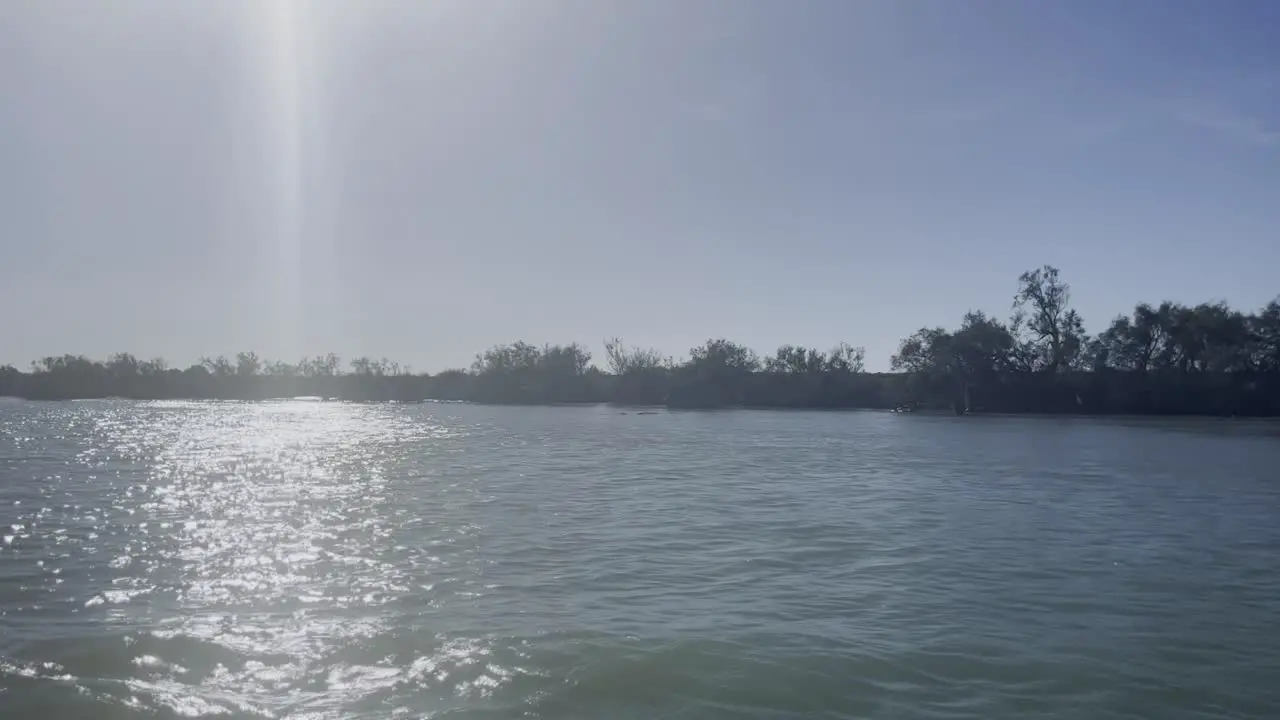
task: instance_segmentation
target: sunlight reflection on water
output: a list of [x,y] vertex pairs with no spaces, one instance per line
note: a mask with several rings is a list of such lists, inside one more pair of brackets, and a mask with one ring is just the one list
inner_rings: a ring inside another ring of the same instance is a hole
[[[408,504],[395,505],[388,487],[392,480],[429,479],[428,457],[467,434],[465,429],[389,408],[310,403],[169,403],[86,406],[78,408],[71,426],[92,440],[76,453],[75,465],[39,491],[44,502],[33,520],[45,533],[26,549],[43,556],[40,590],[142,631],[123,639],[135,649],[129,671],[94,668],[108,677],[117,676],[130,691],[123,705],[136,709],[166,708],[181,715],[200,715],[223,710],[272,716],[274,705],[348,707],[366,696],[426,680],[452,686],[458,694],[485,693],[515,671],[482,661],[489,651],[479,639],[433,640],[440,648],[399,667],[391,655],[371,656],[367,653],[393,630],[376,609],[400,603],[428,580],[433,590],[462,580],[473,598],[484,588],[465,581],[466,566],[446,566],[436,545],[394,544],[400,529],[421,521]],[[75,559],[76,586],[97,589],[85,597],[67,597],[49,584],[62,584],[60,561]],[[19,675],[71,681],[59,664],[13,666]],[[452,532],[442,522],[437,542],[467,535],[465,526]],[[25,525],[15,524],[13,539],[30,537]],[[93,660],[66,651],[74,665]],[[490,669],[468,673],[470,664]],[[101,566],[91,561],[111,555]]]
[[1140,712],[1167,717],[1268,716],[1280,654],[1267,632],[1280,614],[1275,441],[1268,435],[1145,424],[934,419],[865,414],[705,413],[623,416],[607,408],[516,409],[461,406],[110,401],[94,403],[22,404],[0,412],[0,707],[17,717],[243,716],[280,718],[417,717],[647,717],[685,712],[698,717],[1049,717],[1069,706],[1090,717]]

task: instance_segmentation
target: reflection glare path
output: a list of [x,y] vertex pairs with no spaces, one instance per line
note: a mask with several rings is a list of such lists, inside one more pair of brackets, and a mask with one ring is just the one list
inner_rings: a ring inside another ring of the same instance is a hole
[[1280,716],[1280,646],[1273,631],[1280,616],[1279,436],[1275,423],[1066,418],[976,418],[883,413],[663,412],[649,416],[607,407],[514,408],[440,404],[96,402],[0,404],[0,718],[645,718],[919,718],[926,720],[1155,717],[1184,720]]
[[[394,711],[383,701],[415,685],[434,686],[441,698],[483,696],[520,673],[518,648],[497,653],[485,637],[457,637],[430,627],[431,609],[484,595],[483,560],[475,550],[476,525],[420,516],[423,497],[401,502],[396,494],[423,493],[445,508],[477,501],[467,484],[443,471],[467,431],[400,408],[329,403],[158,403],[109,409],[84,405],[71,431],[91,433],[94,441],[77,454],[74,467],[56,475],[13,532],[40,572],[23,592],[81,606],[72,612],[105,620],[109,632],[78,648],[58,647],[59,661],[33,665],[7,660],[9,673],[79,684],[80,692],[139,710],[151,708],[193,716],[229,712],[274,717],[348,716],[353,710]],[[114,643],[128,647],[129,667],[103,667],[117,658]],[[72,598],[59,590],[67,581],[95,590]],[[39,648],[58,641],[33,639],[26,654],[48,657]],[[102,504],[85,507],[86,492]]]

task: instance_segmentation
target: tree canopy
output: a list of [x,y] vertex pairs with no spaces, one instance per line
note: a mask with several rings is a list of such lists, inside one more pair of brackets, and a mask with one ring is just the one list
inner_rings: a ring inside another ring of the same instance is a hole
[[496,403],[608,402],[679,407],[951,407],[960,404],[973,411],[1012,412],[1187,413],[1280,415],[1280,297],[1254,313],[1236,310],[1221,302],[1139,304],[1090,337],[1059,269],[1044,266],[1019,275],[1007,321],[977,309],[963,313],[957,328],[923,327],[904,338],[890,359],[891,373],[866,373],[864,349],[844,342],[827,351],[804,345],[786,344],[765,355],[725,338],[713,338],[689,350],[684,361],[615,338],[605,341],[601,368],[592,363],[593,355],[583,344],[502,343],[478,354],[469,369],[424,374],[386,358],[358,357],[346,363],[332,353],[291,362],[264,359],[252,351],[206,358],[185,369],[173,368],[160,357],[145,360],[120,352],[100,361],[73,354],[40,358],[26,371],[0,365],[0,394],[44,400],[109,397],[250,399],[307,395],[353,400],[465,400]]

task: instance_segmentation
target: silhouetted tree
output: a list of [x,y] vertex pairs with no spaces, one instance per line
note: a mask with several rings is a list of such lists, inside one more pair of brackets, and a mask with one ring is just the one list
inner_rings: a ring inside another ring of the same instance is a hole
[[229,377],[235,373],[235,368],[225,356],[219,356],[215,358],[201,358],[200,363],[210,374],[216,377],[221,378]]
[[614,375],[625,375],[630,373],[647,372],[661,369],[670,365],[670,360],[665,358],[658,350],[626,346],[618,337],[604,342],[606,361],[610,370]]
[[248,377],[252,377],[258,375],[263,364],[255,352],[249,351],[237,353],[236,359],[235,374],[243,378]]
[[1254,364],[1258,369],[1270,372],[1280,372],[1280,298],[1270,302],[1259,314],[1248,319],[1249,332],[1254,345]]
[[1061,278],[1057,268],[1047,265],[1039,269],[1023,273],[1019,278],[1019,287],[1014,300],[1015,320],[1013,326],[1025,336],[1020,342],[1037,369],[1054,372],[1072,367],[1086,343],[1082,320],[1076,311],[1070,307],[1070,288]]
[[841,342],[829,352],[826,359],[825,369],[832,372],[855,373],[861,373],[865,371],[865,349],[859,346],[857,347]]
[[607,374],[592,366],[590,351],[578,344],[536,346],[523,341],[492,347],[477,356],[469,371],[453,369],[431,377],[386,358],[357,357],[345,374],[337,354],[304,358],[295,364],[265,361],[252,351],[210,358],[179,372],[157,357],[143,362],[130,353],[115,353],[102,362],[71,354],[40,358],[24,373],[11,366],[0,367],[0,394],[36,399],[100,398],[105,397],[259,399],[311,395],[355,401],[443,399],[498,403],[612,402],[706,408],[737,406],[844,408],[911,405],[1013,412],[1192,413],[1280,415],[1280,297],[1255,313],[1244,313],[1219,302],[1190,306],[1167,302],[1137,305],[1130,315],[1117,317],[1094,338],[1086,337],[1080,315],[1070,306],[1070,290],[1055,268],[1046,266],[1020,275],[1011,318],[1007,324],[978,311],[966,312],[957,329],[923,328],[904,339],[890,360],[893,374],[866,374],[864,349],[844,343],[827,352],[800,345],[784,345],[762,361],[749,347],[715,338],[689,351],[689,360],[677,363],[655,350],[627,346],[615,338],[604,343]]

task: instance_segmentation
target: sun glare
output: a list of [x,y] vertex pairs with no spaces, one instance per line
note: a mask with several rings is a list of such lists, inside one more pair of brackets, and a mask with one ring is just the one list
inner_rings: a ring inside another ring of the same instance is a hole
[[264,156],[267,177],[271,179],[272,223],[270,229],[275,249],[270,278],[273,329],[284,347],[292,347],[297,321],[301,279],[301,253],[304,207],[303,196],[304,174],[303,148],[304,144],[305,72],[300,24],[303,20],[298,0],[264,0],[255,6],[264,28],[263,68],[268,152]]

